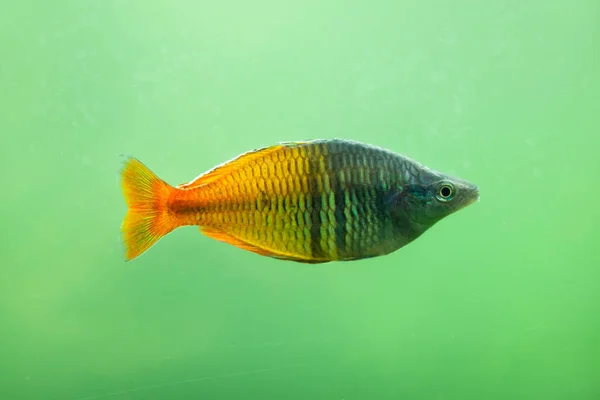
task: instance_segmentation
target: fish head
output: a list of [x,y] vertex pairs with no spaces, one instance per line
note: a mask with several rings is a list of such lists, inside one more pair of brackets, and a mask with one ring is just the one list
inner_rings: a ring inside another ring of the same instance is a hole
[[407,184],[402,188],[401,201],[402,212],[421,232],[427,229],[443,218],[458,211],[479,200],[479,191],[477,186],[470,182],[433,171],[425,171],[418,183]]

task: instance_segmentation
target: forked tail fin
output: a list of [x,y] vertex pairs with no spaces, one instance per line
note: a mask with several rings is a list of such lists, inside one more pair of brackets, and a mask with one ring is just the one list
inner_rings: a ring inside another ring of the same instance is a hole
[[126,160],[121,175],[121,184],[128,210],[121,227],[125,249],[125,259],[130,260],[136,258],[147,250],[163,236],[167,234],[177,227],[177,221],[170,213],[168,207],[169,198],[172,192],[177,190],[159,178],[149,169],[137,159],[131,157]]

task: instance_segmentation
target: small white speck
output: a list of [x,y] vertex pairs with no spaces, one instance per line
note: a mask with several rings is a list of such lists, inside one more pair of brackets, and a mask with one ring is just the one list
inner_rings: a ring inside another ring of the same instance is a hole
[[454,103],[454,113],[456,114],[460,114],[463,112],[463,108],[461,100],[457,95],[453,95]]
[[88,167],[92,165],[92,161],[91,157],[87,155],[83,155],[81,158],[81,161],[82,165],[87,166],[89,166]]

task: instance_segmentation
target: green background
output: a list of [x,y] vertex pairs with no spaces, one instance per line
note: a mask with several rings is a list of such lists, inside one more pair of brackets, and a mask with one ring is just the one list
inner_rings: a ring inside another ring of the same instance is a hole
[[[0,4],[0,226],[0,399],[177,399],[600,399],[600,264],[598,246],[600,146],[600,4],[597,0],[393,1],[274,1],[59,0],[8,2]],[[335,137],[352,139],[383,146],[480,185],[481,201],[439,223],[416,242],[389,256],[357,262],[309,266],[264,258],[203,237],[194,226],[176,230],[138,259],[124,263],[119,228],[125,209],[118,178],[122,154],[135,155],[167,182],[177,185],[243,152],[282,141]]]

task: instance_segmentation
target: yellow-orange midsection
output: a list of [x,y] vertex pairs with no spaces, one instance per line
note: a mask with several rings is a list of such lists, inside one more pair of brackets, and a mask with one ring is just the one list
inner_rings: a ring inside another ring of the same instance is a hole
[[[182,225],[196,225],[218,228],[243,241],[278,253],[306,257],[325,257],[334,259],[338,257],[335,235],[333,231],[334,213],[333,195],[325,165],[325,154],[315,154],[309,159],[306,148],[283,148],[259,158],[254,159],[226,173],[219,179],[202,186],[178,191],[169,208],[178,216]],[[321,223],[316,228],[313,217],[314,203],[319,201],[319,217],[333,224]],[[319,254],[315,254],[314,240],[318,241]]]

